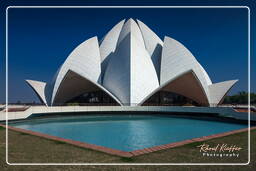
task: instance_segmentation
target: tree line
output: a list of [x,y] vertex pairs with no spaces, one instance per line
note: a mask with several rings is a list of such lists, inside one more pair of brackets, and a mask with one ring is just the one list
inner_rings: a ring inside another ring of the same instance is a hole
[[[226,96],[223,103],[226,104],[248,104],[248,93],[244,91],[240,92],[237,92],[239,93],[231,96]],[[251,104],[256,104],[256,93],[250,93],[250,98]]]

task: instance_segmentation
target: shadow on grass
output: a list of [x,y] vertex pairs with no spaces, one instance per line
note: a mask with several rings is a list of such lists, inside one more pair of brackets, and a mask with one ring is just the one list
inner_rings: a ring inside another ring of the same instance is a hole
[[25,136],[29,136],[31,135],[26,133],[20,132],[19,133],[20,135]]
[[128,157],[121,157],[120,160],[124,162],[134,162],[134,158]]
[[67,143],[62,141],[58,141],[52,140],[55,144],[67,144]]

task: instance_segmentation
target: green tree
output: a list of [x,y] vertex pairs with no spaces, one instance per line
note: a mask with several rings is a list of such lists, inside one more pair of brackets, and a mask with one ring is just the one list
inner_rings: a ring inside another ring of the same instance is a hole
[[[244,91],[240,91],[242,92],[238,92],[237,94],[230,96],[226,96],[224,100],[224,103],[229,104],[248,104],[248,93]],[[251,104],[256,104],[256,94],[254,93],[250,93],[250,100]]]

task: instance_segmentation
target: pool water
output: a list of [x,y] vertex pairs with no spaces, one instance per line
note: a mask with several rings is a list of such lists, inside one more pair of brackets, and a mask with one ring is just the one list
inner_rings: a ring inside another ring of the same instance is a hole
[[150,147],[195,138],[239,129],[248,127],[247,125],[204,120],[200,120],[185,118],[175,117],[164,115],[78,115],[80,116],[52,118],[33,120],[10,124],[12,126],[24,129],[60,137],[102,146],[124,151],[131,151]]

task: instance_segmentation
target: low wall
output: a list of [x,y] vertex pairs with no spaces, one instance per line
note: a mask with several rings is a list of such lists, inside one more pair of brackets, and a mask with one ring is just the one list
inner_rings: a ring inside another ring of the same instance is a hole
[[[240,120],[248,120],[248,115],[247,113],[237,112],[231,108],[229,107],[192,107],[170,106],[136,106],[132,107],[128,106],[57,106],[53,107],[39,106],[32,106],[27,109],[28,110],[16,112],[7,112],[8,120],[14,120],[23,119],[27,118],[33,114],[34,115],[49,114],[49,115],[59,113],[63,113],[90,112],[113,112],[111,111],[118,112],[126,112],[124,111],[133,112],[137,112],[135,111],[144,112],[158,112],[181,113],[198,113],[217,114],[221,116],[228,117]],[[0,121],[2,121],[6,120],[6,112],[2,111],[0,113]],[[256,116],[255,114],[251,114],[251,119],[252,121],[256,121]]]

